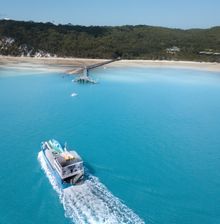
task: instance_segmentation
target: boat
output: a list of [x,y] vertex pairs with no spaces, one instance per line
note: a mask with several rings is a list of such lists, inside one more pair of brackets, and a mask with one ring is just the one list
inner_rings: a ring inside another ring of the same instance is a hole
[[84,178],[84,168],[83,161],[76,151],[72,150],[68,151],[66,144],[63,147],[56,139],[52,139],[41,143],[42,144],[41,149],[43,154],[43,158],[45,161],[52,174],[55,178],[58,184],[64,189],[71,186],[80,184],[83,182]]
[[71,97],[74,97],[78,95],[77,93],[73,92],[71,95]]

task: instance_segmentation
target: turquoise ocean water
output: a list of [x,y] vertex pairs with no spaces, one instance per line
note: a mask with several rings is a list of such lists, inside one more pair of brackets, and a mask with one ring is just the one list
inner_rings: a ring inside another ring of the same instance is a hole
[[[200,224],[220,223],[220,74],[200,71],[173,69],[135,68],[111,68],[94,70],[91,74],[100,83],[96,85],[81,85],[71,82],[72,77],[64,76],[60,73],[51,73],[27,70],[0,69],[0,151],[1,155],[0,176],[0,224],[36,224],[40,223],[57,224],[66,224],[83,220],[93,223],[100,221],[98,215],[102,215],[103,222],[112,223],[129,219],[140,223],[141,219],[148,223],[162,224],[167,223],[189,224],[193,223]],[[87,186],[72,192],[68,192],[71,199],[66,201],[55,191],[42,169],[38,159],[41,141],[51,138],[55,138],[62,142],[67,141],[68,145],[76,149],[83,158],[93,179],[88,182]],[[70,96],[72,92],[77,92],[78,96],[74,97]]]

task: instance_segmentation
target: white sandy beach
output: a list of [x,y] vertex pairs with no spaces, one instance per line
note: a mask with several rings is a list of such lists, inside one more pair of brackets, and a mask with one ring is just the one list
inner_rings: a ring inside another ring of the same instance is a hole
[[105,59],[92,59],[72,58],[43,58],[23,57],[22,57],[0,56],[0,66],[9,67],[16,67],[31,68],[35,69],[41,67],[50,69],[54,69],[64,71],[64,72],[86,66],[98,63],[105,61]]
[[220,72],[220,63],[199,62],[187,61],[169,61],[145,60],[120,60],[105,66],[112,67],[110,66],[119,67],[137,67],[144,66],[142,67],[161,68],[175,68],[190,69],[203,70],[207,71]]
[[[77,69],[90,65],[106,61],[109,59],[97,59],[75,58],[40,58],[24,57],[20,57],[0,56],[0,66],[17,68],[20,67],[30,69],[28,68],[34,69],[38,69],[42,68],[62,71],[67,73],[76,71],[77,74]],[[220,63],[197,62],[189,61],[160,61],[154,60],[156,61],[150,60],[119,60],[121,61],[116,61],[112,63],[105,65],[107,67],[137,67],[144,66],[142,67],[161,68],[177,68],[192,69],[210,71],[216,72],[220,72]]]

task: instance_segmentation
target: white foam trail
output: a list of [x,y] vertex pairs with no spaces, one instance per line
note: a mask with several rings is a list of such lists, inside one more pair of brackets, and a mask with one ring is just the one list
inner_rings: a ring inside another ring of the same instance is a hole
[[46,174],[52,185],[59,195],[60,200],[63,204],[66,216],[72,219],[74,223],[79,224],[89,223],[94,224],[141,224],[145,222],[138,217],[135,213],[121,202],[117,197],[113,196],[103,184],[95,176],[89,175],[88,179],[82,184],[77,186],[73,186],[63,190],[59,186],[48,168],[46,163],[43,158],[42,151],[38,155],[41,166]]
[[41,152],[39,152],[38,155],[38,159],[41,165],[41,167],[45,173],[49,180],[53,188],[59,195],[60,197],[62,194],[62,190],[57,183],[55,178],[50,171],[43,157],[43,153]]

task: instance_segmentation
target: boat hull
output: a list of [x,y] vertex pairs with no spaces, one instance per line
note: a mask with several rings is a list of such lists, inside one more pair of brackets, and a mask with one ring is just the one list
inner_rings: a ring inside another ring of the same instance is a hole
[[42,149],[43,158],[46,163],[47,166],[51,173],[54,177],[57,183],[61,189],[65,189],[69,187],[74,186],[74,184],[71,184],[63,182],[63,181],[60,177],[56,170],[53,167],[50,162],[47,158],[46,154],[45,153],[45,149]]

